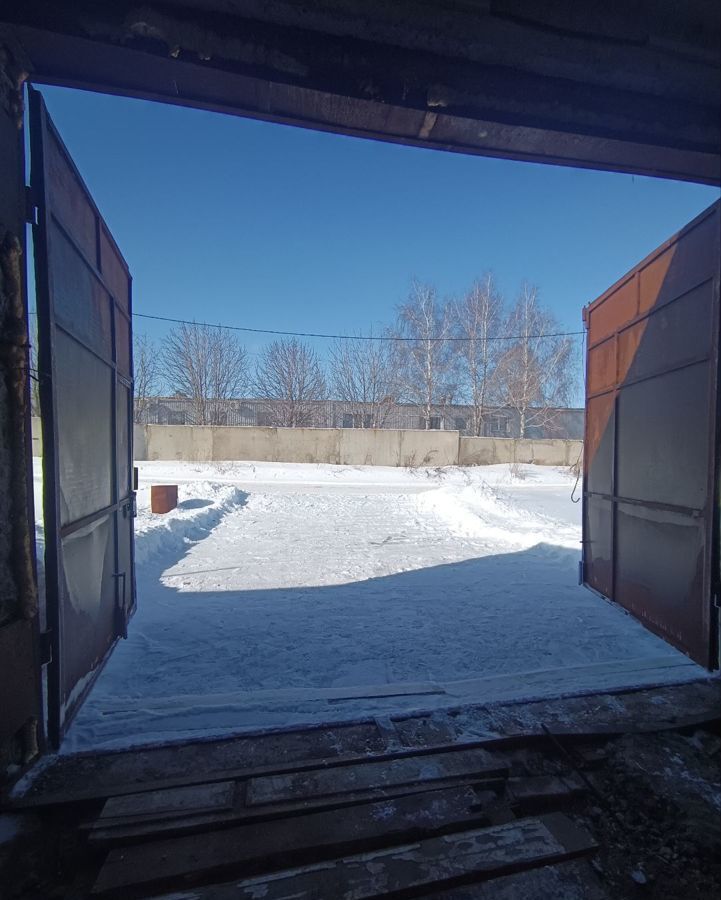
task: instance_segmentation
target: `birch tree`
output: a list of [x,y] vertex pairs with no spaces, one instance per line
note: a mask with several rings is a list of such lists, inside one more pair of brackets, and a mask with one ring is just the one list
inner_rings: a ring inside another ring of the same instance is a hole
[[527,437],[530,427],[541,427],[552,430],[556,423],[556,409],[567,406],[572,389],[573,373],[573,341],[568,337],[546,337],[561,330],[553,314],[540,303],[537,288],[524,281],[517,299],[506,321],[506,334],[509,338],[497,364],[499,395],[502,404],[516,413],[521,437]]
[[434,412],[441,412],[452,402],[457,386],[454,369],[455,358],[454,349],[449,339],[453,336],[453,315],[450,305],[441,301],[434,286],[413,280],[407,301],[398,307],[396,325],[392,335],[399,339],[396,344],[396,352],[399,388],[403,399],[418,405],[421,409],[425,429],[429,429]]
[[471,410],[471,434],[482,437],[485,415],[496,385],[496,369],[502,348],[500,340],[503,326],[503,300],[496,287],[492,273],[487,273],[480,279],[476,280],[463,298],[455,306],[456,329],[458,336],[465,339],[459,343],[458,355],[462,382]]
[[133,343],[134,391],[134,423],[143,423],[152,398],[157,397],[160,387],[160,365],[158,349],[155,343],[145,335],[135,335]]
[[330,348],[329,361],[331,385],[334,398],[346,403],[357,427],[382,428],[394,406],[396,385],[395,356],[390,342],[357,337],[350,340],[338,340]]
[[256,367],[255,388],[258,397],[269,401],[266,412],[270,423],[277,426],[292,427],[311,426],[315,424],[314,408],[317,401],[326,399],[326,387],[324,374],[316,352],[311,346],[295,338],[272,341],[263,351]]
[[199,425],[215,425],[224,424],[224,410],[227,400],[241,398],[248,390],[248,362],[245,348],[230,331],[213,326],[201,324],[182,324],[169,332],[163,343],[161,358],[162,372],[171,391],[187,398],[191,401],[193,423]]

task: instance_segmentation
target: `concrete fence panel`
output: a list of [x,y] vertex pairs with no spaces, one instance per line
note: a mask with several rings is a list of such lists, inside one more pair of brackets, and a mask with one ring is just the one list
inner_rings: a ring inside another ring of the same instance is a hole
[[[212,428],[204,426],[167,425],[169,426],[136,426],[135,435],[138,429],[142,429],[144,433],[144,441],[147,459],[154,460],[173,460],[202,462],[213,461]],[[136,447],[135,456],[139,459]]]
[[134,424],[133,429],[133,448],[134,458],[137,460],[145,460],[149,458],[148,453],[146,431],[142,425]]
[[229,460],[242,460],[275,461],[277,452],[277,429],[270,427],[219,427],[213,427],[213,458],[220,461]]
[[399,466],[445,466],[458,464],[459,442],[459,432],[443,431],[407,431],[400,431]]
[[459,465],[465,466],[486,465],[512,462],[514,453],[513,441],[509,439],[500,439],[481,437],[461,437],[459,443]]
[[34,457],[41,457],[43,452],[42,432],[41,421],[40,417],[32,416],[31,421],[32,453]]
[[274,461],[281,461],[303,463],[323,463],[340,464],[340,429],[300,428],[276,428],[275,436]]
[[400,465],[400,437],[402,431],[394,429],[338,429],[340,433],[340,462],[345,465],[372,465],[395,466]]
[[557,466],[568,466],[576,464],[582,451],[583,441],[556,439],[533,440],[525,439],[471,437],[460,437],[458,463],[463,466],[508,463],[522,463]]
[[244,460],[354,465],[417,466],[479,465],[525,463],[560,466],[575,465],[582,451],[582,442],[557,439],[545,440],[463,437],[458,432],[382,429],[275,428],[250,426],[197,426],[135,425],[135,459],[205,461],[240,461]]

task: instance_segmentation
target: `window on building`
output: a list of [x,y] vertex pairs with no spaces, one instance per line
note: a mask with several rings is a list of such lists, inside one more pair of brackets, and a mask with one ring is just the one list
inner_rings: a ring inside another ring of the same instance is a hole
[[237,420],[239,424],[246,425],[252,425],[256,419],[255,410],[250,404],[241,404],[239,408],[238,418]]
[[508,418],[505,416],[490,416],[488,424],[488,428],[490,436],[508,436]]
[[455,417],[454,421],[455,425],[455,429],[462,432],[465,431],[467,426],[466,419],[462,417]]
[[342,420],[342,428],[354,428],[354,418],[352,413],[344,413]]

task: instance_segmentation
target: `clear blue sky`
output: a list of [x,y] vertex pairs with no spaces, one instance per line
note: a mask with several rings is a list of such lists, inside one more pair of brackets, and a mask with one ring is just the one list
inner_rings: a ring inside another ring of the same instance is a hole
[[[299,331],[353,332],[389,322],[413,275],[436,284],[441,294],[457,294],[486,269],[494,270],[503,293],[511,300],[523,277],[539,285],[543,300],[567,329],[581,328],[581,308],[671,234],[720,196],[717,189],[655,179],[450,154],[327,134],[166,105],[56,88],[41,88],[51,114],[128,261],[134,280],[134,305],[137,312],[240,325]],[[165,327],[137,320],[135,329],[158,337]],[[249,336],[246,345],[255,352],[266,339]]]

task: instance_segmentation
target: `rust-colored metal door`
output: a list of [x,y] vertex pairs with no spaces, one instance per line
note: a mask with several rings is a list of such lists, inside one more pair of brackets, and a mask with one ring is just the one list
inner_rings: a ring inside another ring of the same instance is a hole
[[135,604],[133,552],[132,407],[131,279],[126,264],[46,110],[41,94],[31,89],[31,189],[38,212],[34,238],[43,448],[46,616],[52,655],[47,674],[48,741],[56,747],[118,638],[124,635]]
[[653,253],[583,311],[588,330],[583,531],[583,580],[589,587],[625,607],[646,626],[707,668],[718,668],[719,506],[719,413],[718,404],[719,348],[720,204],[716,203]]

